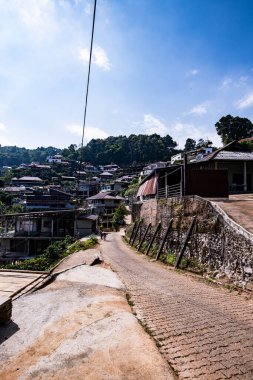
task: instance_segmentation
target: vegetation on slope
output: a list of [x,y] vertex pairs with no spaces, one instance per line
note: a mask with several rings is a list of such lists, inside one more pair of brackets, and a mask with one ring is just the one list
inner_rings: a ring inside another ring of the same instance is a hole
[[[157,134],[147,135],[132,135],[128,137],[124,136],[115,137],[111,136],[105,139],[93,139],[88,143],[84,149],[84,158],[86,162],[90,162],[95,165],[106,164],[113,162],[121,166],[128,166],[148,163],[161,160],[164,161],[169,160],[171,156],[175,153],[176,142],[169,135],[162,137]],[[46,158],[57,153],[61,153],[66,160],[80,160],[80,149],[75,144],[71,144],[68,148],[61,150],[53,147],[32,149],[19,148],[15,146],[7,147],[0,147],[0,166],[17,166],[24,162],[26,164],[34,161],[42,163],[46,162]]]
[[40,271],[46,271],[53,267],[61,260],[69,255],[73,253],[81,250],[85,250],[91,248],[96,245],[97,241],[96,236],[92,236],[85,241],[78,241],[74,242],[74,238],[67,236],[64,240],[58,241],[52,244],[45,250],[43,254],[37,257],[30,259],[24,261],[17,264],[9,264],[1,265],[0,268],[9,269],[29,270]]

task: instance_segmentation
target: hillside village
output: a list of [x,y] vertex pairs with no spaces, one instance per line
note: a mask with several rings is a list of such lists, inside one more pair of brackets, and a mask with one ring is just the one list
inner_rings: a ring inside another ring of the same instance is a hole
[[1,21],[0,48],[1,53],[0,78],[0,380],[253,380],[253,61],[253,1],[209,0],[120,1],[90,0],[13,0],[0,2]]
[[115,224],[114,217],[116,211],[121,203],[131,208],[133,204],[154,198],[161,199],[191,195],[196,195],[209,198],[228,198],[229,194],[247,192],[251,191],[253,187],[253,152],[251,146],[249,137],[245,146],[245,139],[240,141],[234,141],[218,149],[213,147],[210,141],[204,141],[193,149],[172,155],[170,161],[162,161],[139,166],[121,167],[114,163],[99,165],[85,162],[80,164],[79,160],[67,159],[58,153],[47,157],[45,162],[33,162],[16,166],[1,166],[2,185],[0,189],[1,203],[1,262],[9,262],[16,258],[20,259],[40,254],[52,242],[63,239],[67,235],[75,237],[80,237],[111,231],[124,222],[124,218]]

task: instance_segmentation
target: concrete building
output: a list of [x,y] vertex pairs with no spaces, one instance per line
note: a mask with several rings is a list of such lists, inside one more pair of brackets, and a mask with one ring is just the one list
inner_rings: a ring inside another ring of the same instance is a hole
[[98,231],[98,215],[91,215],[90,209],[76,209],[74,210],[67,210],[25,213],[0,215],[0,224],[2,231],[0,234],[0,257],[8,259],[8,257],[33,256],[42,253],[52,242],[64,239],[67,235],[79,238],[87,236]]

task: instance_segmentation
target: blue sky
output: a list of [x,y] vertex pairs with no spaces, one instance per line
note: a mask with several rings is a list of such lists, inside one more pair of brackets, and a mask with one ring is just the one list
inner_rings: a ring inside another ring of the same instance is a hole
[[[253,31],[253,1],[247,0],[97,0],[97,14],[94,41],[94,51],[91,74],[85,138],[86,142],[93,138],[104,138],[111,135],[148,133],[169,134],[182,148],[187,138],[210,138],[217,147],[222,145],[213,125],[222,117],[230,113],[234,116],[246,117],[253,121],[253,51],[252,47]],[[89,41],[91,29],[93,0],[0,0],[0,144],[30,147],[47,146],[65,147],[73,143],[79,145],[81,140],[88,58]]]

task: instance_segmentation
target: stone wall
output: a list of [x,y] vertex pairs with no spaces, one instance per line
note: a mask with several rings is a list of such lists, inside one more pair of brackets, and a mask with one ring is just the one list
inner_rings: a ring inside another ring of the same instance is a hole
[[152,246],[150,255],[154,255],[158,250],[164,236],[170,220],[173,219],[172,228],[167,237],[161,257],[162,260],[169,262],[179,254],[186,236],[188,229],[193,217],[196,216],[196,223],[192,234],[186,249],[182,265],[220,280],[225,279],[232,283],[249,289],[253,288],[253,235],[234,222],[217,206],[213,203],[198,197],[186,197],[182,198],[174,198],[158,200],[154,199],[144,202],[135,214],[135,220],[142,220],[141,226],[135,239],[135,246],[138,247],[149,223],[151,223],[152,226],[147,235],[141,251],[145,252],[159,222],[161,222],[161,228]]

